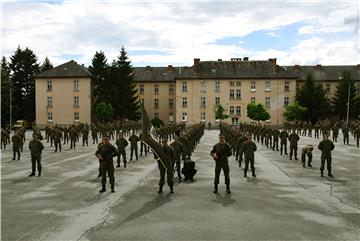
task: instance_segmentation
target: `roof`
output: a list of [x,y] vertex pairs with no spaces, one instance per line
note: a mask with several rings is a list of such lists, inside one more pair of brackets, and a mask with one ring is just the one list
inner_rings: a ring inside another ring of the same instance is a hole
[[284,66],[284,68],[288,71],[296,74],[298,80],[305,81],[306,77],[308,74],[312,74],[315,79],[321,81],[337,81],[341,79],[343,71],[349,71],[353,79],[359,81],[360,79],[360,69],[359,65],[350,65],[328,66],[323,66],[319,65],[311,66],[300,66],[296,65],[294,66]]
[[36,75],[36,78],[63,78],[82,77],[91,77],[91,74],[89,70],[85,67],[79,64],[73,60],[70,61],[65,63],[58,66],[54,68],[40,73]]

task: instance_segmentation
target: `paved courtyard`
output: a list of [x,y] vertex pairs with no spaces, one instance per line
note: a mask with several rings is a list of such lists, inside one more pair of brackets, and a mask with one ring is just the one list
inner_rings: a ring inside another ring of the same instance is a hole
[[[192,157],[196,164],[198,172],[193,183],[182,183],[175,186],[175,194],[170,194],[166,185],[163,194],[157,194],[159,170],[152,154],[140,157],[138,161],[130,162],[127,168],[117,168],[115,173],[116,193],[99,194],[100,180],[97,176],[98,162],[94,155],[96,144],[86,147],[78,146],[76,150],[69,150],[69,145],[63,145],[63,152],[53,152],[54,148],[45,143],[45,149],[43,153],[43,177],[28,177],[31,167],[28,146],[31,132],[27,132],[27,141],[20,161],[12,161],[11,145],[1,152],[1,223],[1,240],[265,240],[360,240],[360,149],[356,147],[352,137],[348,147],[338,142],[333,153],[333,170],[334,178],[320,178],[320,152],[315,148],[312,168],[303,168],[300,161],[290,161],[287,156],[280,156],[279,152],[274,152],[258,143],[258,150],[255,155],[257,178],[243,178],[243,169],[239,168],[233,157],[229,159],[232,194],[226,194],[223,174],[219,188],[219,194],[213,194],[214,162],[208,154],[218,138],[218,130],[206,131]],[[299,147],[309,143],[317,146],[319,140],[301,137]]]

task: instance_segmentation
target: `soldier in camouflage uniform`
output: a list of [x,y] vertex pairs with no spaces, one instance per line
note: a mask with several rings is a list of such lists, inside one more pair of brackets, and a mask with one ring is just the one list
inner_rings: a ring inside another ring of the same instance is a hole
[[36,167],[37,165],[38,175],[39,176],[41,176],[42,167],[41,162],[41,157],[42,151],[44,148],[43,144],[38,140],[38,135],[34,134],[36,135],[33,135],[33,140],[30,141],[29,146],[29,147],[31,154],[32,171],[30,175],[28,176],[35,176]]
[[245,161],[244,176],[245,177],[247,177],[247,172],[249,164],[250,161],[252,173],[253,178],[254,177],[256,177],[254,163],[254,153],[257,149],[256,145],[251,139],[251,135],[248,135],[247,139],[248,139],[244,144]]
[[238,141],[238,150],[237,154],[239,155],[238,161],[239,159],[239,167],[241,167],[241,164],[243,160],[244,152],[244,145],[247,140],[248,140],[246,136],[245,135],[241,135]]
[[82,142],[83,142],[82,146],[85,146],[85,143],[87,147],[88,145],[88,141],[89,131],[88,127],[84,126],[86,127],[83,127],[81,132],[82,134]]
[[349,129],[347,125],[346,125],[342,128],[343,138],[344,145],[347,144],[345,145],[349,145]]
[[20,135],[19,136],[18,132],[15,132],[13,136],[12,135],[13,149],[13,159],[11,160],[15,160],[16,156],[17,153],[17,159],[19,162],[20,158],[20,146],[22,141]]
[[282,155],[283,153],[283,149],[285,155],[289,155],[287,153],[287,144],[288,132],[286,130],[282,130],[280,133],[280,155]]
[[276,151],[279,151],[278,145],[279,141],[280,131],[276,128],[274,128],[272,132],[273,140],[273,144],[272,148],[274,152],[275,150],[276,147]]
[[2,148],[6,149],[7,141],[7,136],[5,135],[7,135],[5,130],[1,129],[1,150]]
[[70,143],[70,149],[74,148],[75,150],[76,146],[76,142],[78,137],[78,134],[76,130],[75,126],[71,126],[73,127],[70,127],[69,131]]
[[337,125],[335,124],[332,129],[333,135],[332,134],[333,140],[333,142],[337,142],[338,137],[339,133],[339,129]]
[[298,143],[299,139],[300,139],[298,134],[293,130],[293,131],[289,136],[288,138],[290,143],[290,158],[288,159],[292,160],[292,157],[294,153],[295,160],[298,160],[297,155]]
[[331,170],[332,170],[332,165],[331,167],[332,162],[331,151],[334,150],[335,146],[334,146],[333,142],[328,139],[328,135],[329,134],[325,133],[323,135],[323,140],[319,143],[318,148],[321,152],[321,165],[320,169],[321,173],[321,177],[323,177],[323,173],[325,164],[325,160],[327,164],[328,175],[329,177],[333,177]]
[[313,146],[311,145],[305,145],[302,149],[302,154],[301,158],[303,165],[303,167],[305,167],[306,161],[306,155],[308,158],[308,167],[312,167],[311,163],[312,161],[312,156]]
[[57,152],[58,148],[59,149],[60,153],[62,148],[61,145],[61,141],[62,133],[60,129],[59,128],[55,128],[52,133],[54,137],[53,136],[54,141],[55,151],[53,152]]
[[148,150],[146,149],[148,149],[147,145],[143,142],[142,134],[141,132],[139,136],[140,140],[140,155],[141,157],[144,151],[144,155],[147,155]]
[[167,176],[167,182],[170,188],[170,193],[174,193],[173,188],[173,174],[174,176],[173,168],[175,160],[175,153],[172,147],[170,147],[167,143],[167,139],[163,139],[162,142],[162,148],[165,156],[165,160],[162,160],[158,159],[158,165],[160,173],[160,175],[159,188],[158,193],[162,193],[163,191],[163,187],[165,183],[165,172]]
[[123,133],[121,132],[119,133],[119,137],[116,142],[116,144],[118,149],[117,166],[115,167],[120,167],[120,156],[122,156],[123,162],[124,163],[124,167],[126,167],[127,162],[126,155],[126,146],[128,145],[128,141],[123,137]]
[[[180,174],[181,166],[181,159],[182,147],[182,143],[178,140],[178,136],[177,138],[176,136],[174,142],[173,142],[169,145],[173,148],[175,156],[174,157],[174,162],[176,166],[175,165],[176,172],[177,170],[177,177],[179,184],[182,180],[181,173]],[[174,170],[174,167],[172,167],[173,168]]]
[[135,135],[134,131],[132,131],[132,135],[129,137],[131,153],[130,154],[130,162],[133,158],[133,155],[135,151],[136,160],[138,160],[138,147],[137,143],[141,140],[140,139],[139,137]]

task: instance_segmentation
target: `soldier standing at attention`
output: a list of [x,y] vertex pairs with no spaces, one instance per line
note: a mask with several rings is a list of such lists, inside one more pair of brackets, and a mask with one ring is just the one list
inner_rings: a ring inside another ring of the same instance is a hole
[[287,155],[288,155],[287,152],[287,143],[288,133],[285,129],[281,131],[280,136],[280,155],[282,155],[283,151],[283,147],[284,149],[284,154]]
[[81,130],[82,134],[82,139],[83,143],[82,146],[84,146],[86,142],[86,146],[88,146],[88,142],[89,130],[87,127],[83,127],[82,132]]
[[211,126],[212,125],[210,121],[208,123],[208,130],[211,130],[212,129]]
[[160,173],[160,175],[159,188],[158,193],[162,193],[163,191],[163,186],[165,183],[165,173],[166,171],[167,178],[167,182],[170,188],[170,193],[174,193],[173,190],[173,181],[174,175],[173,168],[173,164],[175,160],[175,154],[173,148],[168,145],[167,143],[167,139],[165,137],[162,141],[162,147],[164,154],[167,158],[164,160],[160,160],[159,158],[155,158],[158,160],[158,165]]
[[337,125],[335,124],[332,129],[333,133],[333,142],[337,142],[337,140],[339,133],[339,129]]
[[140,155],[141,157],[143,153],[143,151],[146,156],[147,154],[147,146],[143,141],[142,134],[141,132],[139,136],[140,140]]
[[295,160],[298,160],[297,156],[298,142],[300,138],[298,134],[294,132],[296,131],[294,129],[293,131],[289,136],[288,138],[290,143],[290,158],[288,159],[292,160],[292,156],[294,153]]
[[53,133],[54,137],[54,141],[55,151],[53,152],[57,152],[57,151],[59,147],[59,152],[61,152],[61,139],[62,133],[60,129],[56,128],[57,129],[54,129],[52,133]]
[[349,145],[349,129],[347,125],[345,125],[342,129],[343,136],[344,140],[343,138],[344,146],[345,144]]
[[312,156],[313,146],[311,145],[305,145],[302,149],[302,154],[301,158],[303,165],[303,167],[305,167],[306,159],[306,155],[308,158],[308,167],[312,167],[311,163],[312,161]]
[[279,151],[278,146],[280,131],[276,128],[275,127],[272,133],[273,137],[273,144],[272,148],[274,152],[276,147],[276,151]]
[[134,131],[132,131],[132,134],[129,138],[131,151],[130,156],[130,161],[131,161],[133,157],[133,153],[135,152],[136,160],[138,160],[138,147],[137,142],[141,141],[139,137],[135,135]]
[[120,157],[121,155],[123,160],[124,166],[125,168],[127,163],[126,154],[126,146],[128,145],[128,141],[123,137],[123,132],[120,132],[120,135],[116,142],[116,144],[118,149],[117,166],[115,167],[120,167]]
[[334,177],[333,176],[331,172],[331,165],[332,161],[331,152],[335,147],[332,141],[328,139],[328,135],[329,134],[325,133],[323,135],[323,140],[319,143],[318,148],[321,152],[321,165],[320,169],[321,173],[321,177],[323,177],[323,173],[325,164],[325,159],[327,163],[328,176],[330,177]]
[[218,191],[219,178],[221,170],[223,170],[225,176],[225,180],[226,188],[227,193],[231,193],[230,188],[229,166],[228,161],[228,157],[232,155],[232,154],[231,150],[229,146],[225,141],[224,135],[220,134],[219,137],[219,142],[213,146],[213,148],[210,154],[214,159],[216,163],[215,170],[214,190],[213,193],[217,193]]
[[244,144],[247,140],[247,137],[244,135],[242,135],[239,139],[238,147],[239,163],[239,167],[241,167],[241,164],[243,160],[244,150]]
[[95,154],[99,159],[100,161],[101,171],[102,181],[101,179],[102,189],[98,192],[102,193],[106,191],[106,178],[107,172],[110,180],[111,190],[112,194],[113,193],[115,192],[114,185],[115,183],[114,172],[113,157],[118,155],[116,148],[109,142],[109,137],[104,135],[103,140],[103,144],[99,146],[99,147]]
[[20,158],[20,152],[21,138],[17,131],[16,131],[12,137],[13,147],[13,159],[11,160],[15,160],[16,156],[17,153],[17,159],[19,162]]
[[249,139],[244,144],[245,162],[244,177],[247,177],[247,172],[249,164],[250,161],[252,173],[253,178],[254,177],[256,177],[255,173],[254,160],[254,153],[257,149],[257,147],[255,143],[251,140],[251,136],[250,134],[247,138]]
[[34,134],[33,136],[33,140],[30,141],[29,146],[29,147],[31,154],[32,171],[30,175],[28,176],[35,176],[36,166],[37,165],[38,172],[38,176],[41,176],[42,167],[41,162],[41,157],[42,151],[44,148],[43,144],[38,140],[38,135]]

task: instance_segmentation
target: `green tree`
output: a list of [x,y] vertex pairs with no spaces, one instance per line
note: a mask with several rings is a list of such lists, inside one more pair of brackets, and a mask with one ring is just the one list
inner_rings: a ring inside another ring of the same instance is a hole
[[105,52],[99,51],[101,52],[96,52],[92,60],[92,64],[93,65],[89,66],[89,70],[92,74],[91,80],[92,82],[92,91],[94,100],[94,104],[99,103],[105,101],[109,101],[110,96],[109,91],[109,66],[107,62],[107,59],[104,53]]
[[[350,97],[350,99],[349,104],[350,102],[349,111],[349,118],[353,118],[358,116],[360,114],[359,105],[359,100],[356,96],[357,91],[355,86],[355,82],[352,78],[351,73],[347,72],[349,71],[344,71],[342,74],[342,79],[337,82],[336,89],[334,94],[334,98],[332,100],[333,107],[335,114],[339,116],[342,119],[346,119],[347,115],[347,108],[348,98]],[[349,95],[348,97],[349,90],[349,86],[350,88],[350,96]]]
[[114,107],[114,117],[121,119],[125,119],[138,120],[140,117],[140,104],[138,100],[137,94],[137,90],[133,80],[134,76],[134,71],[130,61],[128,57],[124,47],[122,47],[120,52],[120,56],[115,60],[113,62],[110,69],[110,81],[112,88],[109,89],[111,96],[111,102]]
[[99,121],[104,122],[112,120],[113,116],[113,108],[111,104],[105,102],[101,102],[97,104],[96,103],[94,110],[96,116]]
[[294,102],[294,103],[286,107],[286,108],[283,113],[283,115],[287,121],[302,120],[303,120],[306,115],[307,111],[307,109],[306,107],[302,107],[298,102]]
[[49,59],[48,58],[47,56],[44,61],[40,67],[40,71],[43,72],[49,70],[53,68],[53,66]]
[[161,118],[156,117],[151,120],[152,125],[156,128],[160,128],[164,126],[164,124],[163,120],[159,119]]
[[220,104],[218,105],[217,106],[215,112],[215,119],[220,120],[220,122],[225,119],[229,118],[230,116],[224,113],[225,111],[224,107]]
[[263,105],[264,104],[258,103],[254,103],[252,102],[247,105],[247,115],[251,120],[262,121],[270,119],[270,115]]
[[19,119],[24,119],[30,121],[35,121],[35,74],[39,73],[40,70],[39,65],[37,62],[37,57],[33,51],[26,47],[23,51],[19,46],[15,52],[10,58],[10,78],[12,86],[12,98],[13,114],[14,120]]
[[296,99],[301,106],[306,107],[308,111],[305,116],[306,120],[311,122],[314,124],[321,118],[326,116],[329,112],[329,105],[327,97],[326,99],[326,94],[322,84],[317,82],[311,74],[307,75],[307,76],[304,84],[297,93]]
[[10,108],[9,110],[10,102],[10,89],[11,85],[10,78],[10,72],[9,65],[5,57],[2,57],[1,64],[1,124],[3,127],[9,124],[10,114]]

